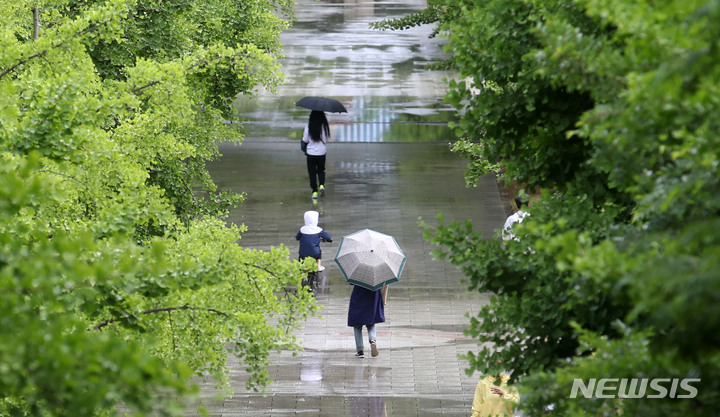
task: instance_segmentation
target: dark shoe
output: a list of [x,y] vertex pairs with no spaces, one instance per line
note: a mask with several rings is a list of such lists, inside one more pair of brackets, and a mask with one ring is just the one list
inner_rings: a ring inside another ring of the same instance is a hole
[[376,345],[376,341],[375,340],[371,340],[370,342],[371,348],[371,353],[372,357],[377,357],[379,353]]
[[357,352],[355,356],[359,358],[364,358],[364,352],[361,350]]

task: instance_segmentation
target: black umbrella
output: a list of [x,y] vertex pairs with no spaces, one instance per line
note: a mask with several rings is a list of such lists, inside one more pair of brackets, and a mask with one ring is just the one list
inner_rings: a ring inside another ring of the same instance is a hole
[[309,96],[301,99],[297,102],[295,104],[300,107],[306,108],[312,110],[339,113],[343,112],[347,113],[347,111],[340,101],[330,98]]

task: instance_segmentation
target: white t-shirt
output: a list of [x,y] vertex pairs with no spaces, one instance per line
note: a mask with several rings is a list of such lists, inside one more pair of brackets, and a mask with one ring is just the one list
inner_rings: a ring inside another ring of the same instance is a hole
[[521,241],[512,233],[512,228],[514,223],[521,223],[525,217],[529,216],[530,214],[521,210],[520,210],[507,218],[502,231],[503,236],[503,240],[508,240],[513,239],[517,241]]
[[326,154],[326,149],[327,137],[325,133],[324,129],[321,129],[321,141],[313,141],[309,133],[309,126],[305,126],[302,142],[308,143],[307,150],[307,154],[315,156],[321,156]]

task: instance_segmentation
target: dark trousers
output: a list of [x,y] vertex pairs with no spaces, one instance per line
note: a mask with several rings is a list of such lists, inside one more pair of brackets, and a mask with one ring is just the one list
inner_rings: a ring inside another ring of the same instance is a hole
[[320,185],[324,185],[325,179],[325,165],[326,155],[317,156],[313,155],[307,155],[307,167],[310,180],[310,185],[313,192],[318,192],[318,180]]

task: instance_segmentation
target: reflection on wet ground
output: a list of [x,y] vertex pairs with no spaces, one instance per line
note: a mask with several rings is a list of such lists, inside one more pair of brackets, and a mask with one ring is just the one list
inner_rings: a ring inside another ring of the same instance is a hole
[[[201,402],[212,416],[279,416],[303,414],[313,416],[468,416],[478,376],[468,377],[464,370],[468,363],[458,356],[478,349],[474,340],[462,333],[470,318],[489,302],[486,294],[467,293],[460,270],[429,255],[436,247],[425,241],[417,222],[420,216],[430,225],[437,225],[436,213],[445,212],[447,221],[472,219],[476,230],[490,238],[506,219],[494,178],[483,177],[476,188],[466,189],[463,174],[466,162],[448,150],[447,142],[456,139],[446,122],[454,120],[455,114],[442,100],[447,85],[441,78],[454,76],[448,72],[425,72],[424,64],[447,57],[438,47],[440,40],[427,38],[434,28],[423,27],[401,32],[370,31],[368,22],[400,16],[424,9],[426,0],[298,0],[296,25],[283,35],[286,57],[281,63],[288,82],[279,88],[277,97],[263,91],[255,98],[239,97],[235,104],[244,122],[247,140],[239,147],[221,144],[222,158],[207,165],[219,188],[246,193],[247,199],[229,215],[229,222],[248,226],[240,243],[243,247],[264,250],[284,244],[293,260],[297,253],[296,231],[302,226],[305,210],[320,211],[320,225],[336,239],[323,247],[323,264],[316,299],[322,309],[319,317],[311,317],[297,336],[304,349],[296,355],[285,350],[270,355],[269,376],[273,381],[266,394],[245,391],[247,373],[235,357],[230,360],[230,384],[236,395],[221,400],[211,381],[203,385]],[[333,260],[341,236],[366,228],[394,236],[408,258],[400,282],[389,287],[386,322],[377,326],[379,357],[356,358],[353,333],[346,320],[350,289]],[[338,98],[348,108],[348,114],[328,114],[333,142],[328,144],[326,194],[317,201],[311,201],[305,161],[297,143],[309,113],[293,104],[307,95]]]
[[[460,271],[448,263],[431,258],[430,253],[435,247],[424,240],[418,224],[418,216],[436,226],[435,214],[443,212],[448,220],[472,219],[475,229],[490,237],[503,225],[505,217],[494,178],[485,176],[474,190],[466,188],[463,177],[465,161],[449,151],[448,145],[435,143],[333,143],[328,146],[326,193],[315,205],[311,199],[303,154],[294,143],[251,139],[239,146],[221,145],[222,158],[207,166],[219,187],[245,192],[248,198],[230,214],[230,222],[248,225],[240,244],[246,248],[263,249],[283,245],[289,248],[289,256],[294,259],[298,250],[295,234],[302,225],[304,211],[314,209],[320,212],[320,223],[334,238],[333,243],[323,244],[323,264],[327,268],[320,275],[316,298],[322,309],[320,316],[311,318],[297,336],[304,349],[295,356],[287,350],[271,354],[269,376],[273,381],[266,395],[244,391],[247,375],[236,359],[231,359],[231,385],[236,393],[232,398],[222,400],[212,399],[217,393],[209,383],[203,387],[203,401],[212,416],[280,416],[302,414],[317,416],[397,416],[468,416],[478,376],[470,377],[463,371],[468,364],[457,356],[477,349],[476,342],[462,333],[469,321],[465,314],[475,315],[488,301],[487,295],[466,292]],[[401,280],[389,288],[386,322],[377,327],[380,355],[376,358],[356,359],[353,332],[346,323],[348,302],[351,290],[333,261],[340,237],[367,227],[394,236],[408,258]]]
[[297,23],[282,35],[285,57],[281,62],[287,82],[277,89],[277,96],[263,90],[254,98],[239,96],[235,104],[246,129],[246,135],[253,138],[298,139],[307,120],[308,110],[296,107],[293,103],[305,96],[327,96],[340,100],[348,110],[348,114],[328,114],[333,140],[363,142],[447,142],[456,138],[446,123],[457,119],[455,111],[442,101],[447,85],[443,78],[453,78],[455,73],[447,71],[425,71],[425,64],[449,58],[440,48],[444,40],[428,38],[434,28],[426,26],[398,32],[371,30],[368,23],[388,18],[400,17],[423,9],[425,2],[416,0],[386,0],[324,1],[300,0],[297,6]]
[[[393,367],[368,364],[373,360],[358,360],[354,365],[340,366],[311,359],[310,364],[306,354],[300,361],[300,380],[297,379],[297,366],[283,364],[281,370],[277,365],[270,368],[271,375],[276,375],[276,386],[288,387],[287,391],[277,389],[265,396],[244,392],[240,392],[222,401],[208,399],[201,402],[210,415],[237,416],[282,416],[302,414],[316,416],[385,417],[392,416],[400,417],[411,416],[469,416],[472,391],[468,400],[440,396],[429,393],[425,395],[398,395],[398,391],[416,384],[409,382],[389,382]],[[451,388],[461,391],[460,386]],[[338,389],[327,389],[331,385]]]
[[[343,102],[349,114],[327,114],[331,129],[331,141],[344,142],[447,142],[457,140],[453,130],[448,127],[448,122],[457,120],[455,112],[439,103],[428,104],[411,97],[354,98],[345,100],[341,97],[333,96]],[[296,107],[294,103],[305,95],[292,96],[288,104],[292,107],[282,110],[278,108],[272,111],[283,113],[273,115],[270,121],[262,118],[271,110],[263,109],[266,103],[258,101],[248,103],[236,102],[236,106],[240,112],[247,137],[300,140],[303,128],[307,123],[309,110]]]
[[[237,396],[237,402],[250,401],[258,409],[273,410],[265,416],[276,416],[295,415],[296,406],[302,405],[304,410],[302,414],[310,416],[345,417],[377,417],[428,416],[451,415],[465,416],[470,415],[469,408],[461,402],[449,400],[376,396],[364,397],[313,397],[297,396],[281,399],[270,396],[263,398]],[[261,414],[232,413],[233,417],[257,415]],[[209,406],[209,412],[215,411],[215,407]]]

